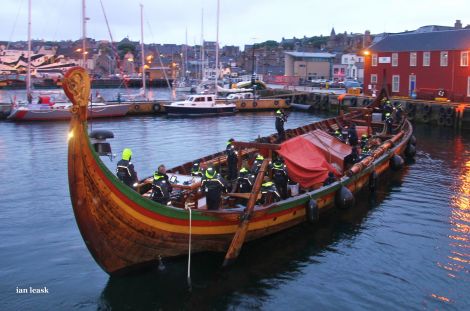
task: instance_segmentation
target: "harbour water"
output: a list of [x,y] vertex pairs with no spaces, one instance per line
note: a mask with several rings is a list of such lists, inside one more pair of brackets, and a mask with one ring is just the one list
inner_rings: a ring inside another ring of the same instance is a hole
[[[187,290],[187,258],[164,262],[150,271],[121,278],[111,278],[99,268],[87,250],[76,225],[70,201],[67,177],[67,122],[43,123],[13,123],[3,121],[0,127],[0,310],[178,310],[182,309],[341,310],[466,310],[470,304],[470,175],[470,136],[468,132],[457,133],[450,129],[417,126],[415,133],[418,140],[416,160],[399,172],[389,173],[380,180],[380,186],[375,194],[359,193],[355,208],[348,211],[335,211],[325,216],[318,226],[302,225],[268,238],[244,246],[240,257],[233,267],[221,269],[223,254],[199,254],[193,256],[191,268],[192,291]],[[173,119],[162,116],[147,116],[93,121],[89,127],[112,130],[116,136],[112,141],[113,152],[119,155],[124,146],[132,148],[135,166],[140,178],[151,175],[161,162],[170,167],[223,149],[228,138],[248,140],[274,132],[274,115],[268,113],[246,113],[228,117],[191,119]],[[325,117],[301,112],[292,112],[288,120],[286,128],[293,128]],[[30,288],[47,288],[47,294],[19,293],[17,289]],[[115,170],[116,160],[103,159],[110,169]]]

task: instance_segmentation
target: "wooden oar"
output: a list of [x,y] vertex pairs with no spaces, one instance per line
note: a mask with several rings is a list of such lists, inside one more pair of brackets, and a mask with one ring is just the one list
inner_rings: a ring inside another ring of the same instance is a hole
[[[249,200],[251,193],[228,193],[224,195],[231,197],[244,199]],[[261,199],[260,198],[260,194],[258,194],[257,200]]]
[[223,265],[224,267],[232,263],[238,256],[245,240],[246,234],[248,229],[248,225],[256,202],[257,200],[259,191],[260,191],[264,176],[267,167],[270,159],[265,159],[262,164],[259,171],[249,198],[245,212],[241,218],[241,221],[235,234],[233,238],[230,246],[226,254]]

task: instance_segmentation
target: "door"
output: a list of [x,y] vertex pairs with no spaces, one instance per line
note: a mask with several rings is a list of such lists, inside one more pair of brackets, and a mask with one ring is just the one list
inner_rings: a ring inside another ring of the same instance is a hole
[[409,96],[411,97],[416,96],[416,91],[415,93],[416,85],[416,75],[410,75],[409,78]]

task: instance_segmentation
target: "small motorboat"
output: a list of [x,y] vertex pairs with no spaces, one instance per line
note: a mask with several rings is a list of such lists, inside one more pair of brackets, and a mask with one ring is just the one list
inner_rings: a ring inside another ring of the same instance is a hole
[[188,96],[185,100],[181,101],[177,101],[167,105],[164,105],[166,113],[170,116],[202,116],[223,115],[232,114],[236,112],[236,105],[230,102],[216,102],[216,94],[201,94],[199,95],[192,95]]

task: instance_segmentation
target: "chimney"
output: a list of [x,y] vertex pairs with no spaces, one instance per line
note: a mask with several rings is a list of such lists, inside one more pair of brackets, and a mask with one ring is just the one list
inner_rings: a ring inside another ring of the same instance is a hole
[[454,25],[455,29],[462,29],[462,25],[461,20],[456,20],[455,24]]

